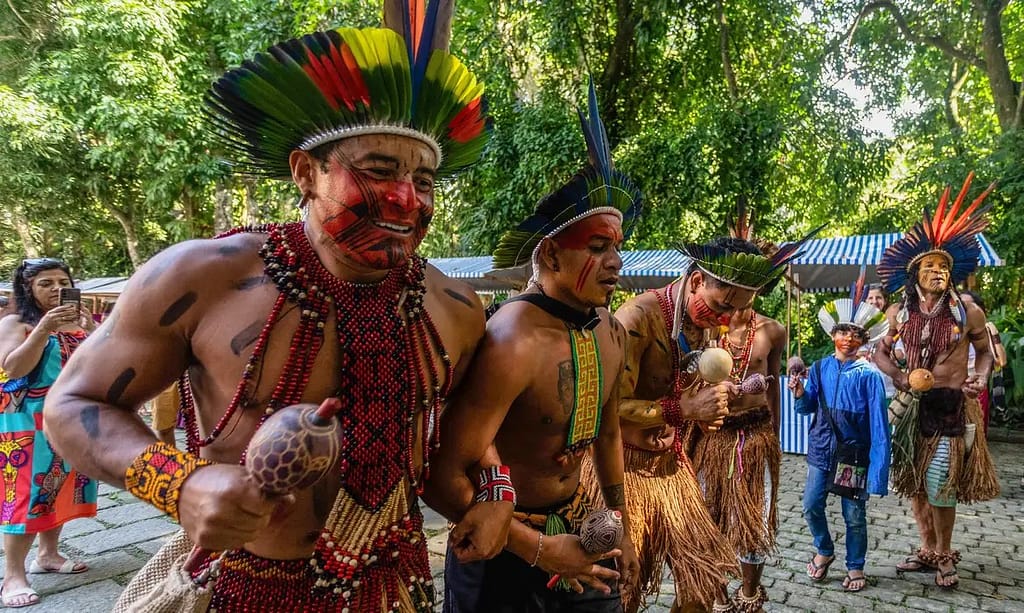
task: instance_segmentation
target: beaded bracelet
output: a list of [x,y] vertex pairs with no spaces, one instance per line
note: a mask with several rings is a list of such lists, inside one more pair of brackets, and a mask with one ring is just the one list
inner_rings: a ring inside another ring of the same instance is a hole
[[514,506],[517,501],[516,492],[511,480],[510,471],[508,466],[501,465],[488,467],[481,470],[478,483],[478,490],[475,498],[477,502],[511,502]]
[[533,561],[530,565],[532,567],[536,567],[539,562],[543,546],[543,541],[544,533],[539,532],[538,545],[537,551],[535,557]]
[[177,449],[171,445],[161,442],[155,442],[144,449],[133,461],[125,473],[125,485],[128,492],[168,514],[174,521],[179,521],[178,502],[182,485],[189,475],[196,469],[213,463],[189,453]]
[[678,399],[670,396],[664,396],[659,401],[662,407],[662,414],[664,422],[670,426],[681,427],[684,422],[682,415],[682,409]]

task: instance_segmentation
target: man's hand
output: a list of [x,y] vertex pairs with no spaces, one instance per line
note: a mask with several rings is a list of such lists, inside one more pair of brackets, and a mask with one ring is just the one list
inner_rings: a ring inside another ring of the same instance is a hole
[[787,387],[793,394],[794,398],[801,398],[805,391],[802,377],[794,376],[789,378],[787,385]]
[[229,464],[215,464],[199,468],[186,479],[180,492],[179,504],[180,524],[196,545],[207,550],[220,551],[238,548],[247,543],[255,540],[265,532],[275,512],[283,505],[293,504],[295,500],[293,495],[270,497],[264,494],[248,476],[247,471],[242,466]]
[[985,390],[986,385],[976,373],[967,377],[961,387],[962,392],[968,397],[973,399],[978,397],[981,392]]
[[468,509],[461,520],[452,530],[449,535],[449,541],[457,560],[461,563],[490,559],[500,553],[507,544],[510,524],[514,506],[511,502],[494,501],[496,502],[477,502]]
[[618,548],[604,554],[589,554],[583,549],[577,536],[566,534],[545,536],[538,565],[551,575],[558,574],[578,593],[583,593],[582,582],[606,594],[611,594],[611,588],[605,583],[620,579],[620,573],[596,564],[597,561],[621,556],[623,552]]
[[620,545],[622,553],[617,565],[621,576],[620,581],[620,591],[623,595],[634,590],[639,590],[640,567],[635,548],[628,535],[625,535]]
[[680,397],[680,404],[684,418],[703,422],[708,430],[716,430],[720,428],[725,418],[729,413],[729,402],[740,394],[737,386],[730,381],[725,381],[716,385],[703,388],[694,394],[684,392]]
[[906,373],[901,371],[898,376],[893,378],[893,384],[896,389],[900,391],[909,393],[912,391],[909,382],[909,375]]

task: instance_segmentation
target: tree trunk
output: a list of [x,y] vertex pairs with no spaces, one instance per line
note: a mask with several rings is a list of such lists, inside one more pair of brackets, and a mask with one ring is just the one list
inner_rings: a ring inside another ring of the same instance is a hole
[[629,97],[622,93],[623,89],[628,88],[634,66],[636,18],[633,8],[633,0],[616,0],[616,29],[612,47],[608,54],[608,59],[600,79],[599,91],[603,92],[601,108],[601,114],[606,127],[609,143],[613,148],[624,133],[623,124],[630,115],[628,109],[621,109],[622,105]]
[[15,205],[9,209],[9,218],[11,223],[18,235],[27,258],[35,258],[40,257],[40,248],[38,243],[32,233],[32,228],[30,223],[19,206]]
[[249,178],[243,179],[244,191],[245,212],[244,213],[243,224],[248,225],[252,225],[261,223],[261,214],[259,205],[255,195],[255,188],[256,184],[255,179]]
[[1015,128],[1015,117],[1018,104],[1018,94],[1015,90],[1015,85],[1011,76],[1005,50],[1001,25],[1001,2],[989,2],[983,16],[982,49],[986,65],[986,72],[993,97],[1000,126],[1004,133]]
[[126,247],[134,271],[142,265],[143,261],[139,246],[139,240],[138,235],[134,227],[132,216],[124,211],[106,202],[102,202],[105,207],[118,222],[124,231]]
[[953,145],[959,155],[964,154],[962,141],[963,131],[959,114],[959,99],[960,91],[970,73],[970,67],[964,66],[962,73],[959,62],[954,60],[950,71],[949,82],[944,92],[945,114],[946,120],[951,133],[954,137]]
[[182,194],[181,199],[184,219],[186,227],[187,239],[196,238],[196,224],[195,220],[196,214],[196,199],[190,189],[185,189]]
[[724,75],[725,77],[730,100],[735,104],[738,99],[738,87],[729,52],[730,36],[728,22],[725,15],[723,1],[717,0],[716,4],[717,12],[717,18],[720,30],[720,50]]
[[220,180],[216,182],[215,191],[214,228],[214,234],[218,235],[230,229],[232,225],[232,201],[231,186],[226,180]]

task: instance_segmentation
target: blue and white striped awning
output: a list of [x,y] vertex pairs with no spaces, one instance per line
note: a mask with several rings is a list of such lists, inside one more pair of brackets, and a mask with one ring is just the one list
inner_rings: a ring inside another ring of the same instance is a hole
[[[875,269],[885,249],[903,237],[902,233],[877,234],[815,239],[807,242],[803,254],[792,262],[793,279],[801,288],[811,291],[845,291],[856,281],[861,265],[867,266],[867,283],[879,281]],[[979,234],[978,238],[981,246],[980,266],[1001,266],[1005,264],[984,236]]]

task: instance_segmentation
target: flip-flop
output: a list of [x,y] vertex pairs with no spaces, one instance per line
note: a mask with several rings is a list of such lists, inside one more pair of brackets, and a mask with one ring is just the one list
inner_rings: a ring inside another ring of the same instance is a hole
[[813,555],[809,562],[809,566],[807,570],[807,575],[813,582],[823,582],[827,577],[829,568],[836,559],[836,555],[833,555],[828,557],[824,563],[820,565],[815,564]]
[[[955,567],[951,570],[943,572],[938,570],[934,580],[936,586],[937,586],[944,590],[953,590],[957,588],[959,584],[958,573]],[[944,579],[954,576],[958,578],[952,583],[948,585],[944,585],[939,583],[940,576]]]
[[[39,603],[40,599],[37,592],[30,587],[24,587],[5,592],[1,587],[0,590],[0,603],[6,608],[20,608],[35,605]],[[21,604],[13,604],[13,600],[20,596],[30,596],[29,601]]]
[[[867,579],[865,575],[855,577],[848,573],[847,574],[842,583],[845,591],[850,592],[858,592],[864,589],[867,585]],[[850,587],[855,583],[853,582],[861,582],[860,587]]]
[[82,562],[67,558],[60,568],[56,569],[49,569],[40,565],[37,560],[33,560],[29,567],[28,573],[39,574],[53,573],[60,574],[78,574],[87,571],[89,567]]

